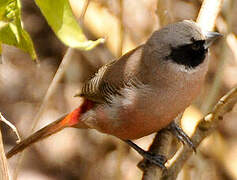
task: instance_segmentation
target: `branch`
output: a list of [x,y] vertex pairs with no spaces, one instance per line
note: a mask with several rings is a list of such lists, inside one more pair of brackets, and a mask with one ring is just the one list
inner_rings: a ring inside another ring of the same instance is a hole
[[[173,139],[172,135],[170,131],[166,129],[165,129],[156,134],[156,135],[150,148],[149,149],[150,152],[154,152],[153,153],[162,155],[168,158],[169,156],[170,148],[172,147],[171,144]],[[162,169],[150,163],[146,160],[142,160],[138,165],[139,168],[144,172],[142,180],[156,180],[160,177],[162,176]]]
[[[213,109],[213,111],[200,120],[194,133],[192,138],[192,141],[196,147],[201,143],[203,139],[210,135],[216,128],[218,124],[219,121],[223,119],[224,114],[230,111],[235,103],[232,103],[237,101],[237,87],[236,87],[231,90],[224,96],[220,99]],[[167,180],[171,180],[176,178],[179,172],[183,166],[184,164],[192,154],[192,149],[186,146],[183,146],[178,152],[177,157],[170,166],[165,174],[162,179]]]
[[[237,86],[231,90],[224,96],[220,99],[213,109],[213,111],[200,120],[192,137],[192,141],[196,148],[201,143],[203,139],[210,135],[217,127],[219,121],[223,119],[224,114],[230,111],[234,105],[234,104],[237,100]],[[145,164],[143,168],[144,172],[143,180],[149,179],[150,180],[154,179],[171,180],[175,179],[185,163],[194,151],[187,146],[182,146],[175,155],[175,156],[170,163],[166,172],[164,173],[158,168],[153,165]],[[169,152],[168,147],[170,144],[170,134],[164,137],[166,132],[162,132],[158,135],[157,135],[150,149],[153,152],[157,153],[161,153],[165,155]],[[154,152],[153,146],[157,147]],[[160,137],[160,143],[157,137]],[[150,178],[154,176],[156,178]],[[168,143],[166,142],[168,138]]]

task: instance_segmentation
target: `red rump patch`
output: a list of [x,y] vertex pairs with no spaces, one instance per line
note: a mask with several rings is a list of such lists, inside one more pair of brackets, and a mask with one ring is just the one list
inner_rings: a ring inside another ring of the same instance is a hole
[[94,103],[91,101],[86,99],[85,101],[84,99],[84,101],[81,106],[80,106],[76,109],[70,113],[60,122],[61,126],[65,126],[63,127],[69,126],[73,126],[79,123],[79,119],[81,115],[82,114],[89,110],[93,107]]

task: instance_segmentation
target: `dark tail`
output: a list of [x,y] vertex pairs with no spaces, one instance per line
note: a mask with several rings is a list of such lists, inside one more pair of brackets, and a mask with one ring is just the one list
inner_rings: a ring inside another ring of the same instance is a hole
[[69,114],[62,117],[48,125],[36,132],[24,140],[22,141],[10,150],[6,155],[7,158],[9,158],[18,153],[19,152],[23,151],[24,149],[32,144],[49,136],[58,132],[67,127],[71,127],[75,126],[78,128],[86,128],[86,125],[82,123],[79,119],[81,115],[81,114],[85,112],[93,107],[93,102],[89,101],[90,100],[85,100],[81,106],[70,113]]

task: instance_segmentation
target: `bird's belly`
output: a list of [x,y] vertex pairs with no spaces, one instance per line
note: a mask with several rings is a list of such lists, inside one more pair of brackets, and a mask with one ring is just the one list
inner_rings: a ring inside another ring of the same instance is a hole
[[[108,105],[107,104],[97,106],[93,111],[93,117],[88,119],[85,123],[90,127],[98,130],[104,133],[110,134],[123,139],[137,139],[150,134],[158,131],[168,126],[174,118],[184,111],[185,109],[191,102],[195,96],[180,96],[180,93],[186,93],[183,89],[178,92],[167,92],[170,90],[163,90],[166,92],[154,91],[150,90],[152,89],[141,88],[142,90],[127,89],[122,96],[113,97],[112,103]],[[163,95],[165,94],[169,94],[169,97]]]
[[178,113],[166,113],[165,108],[156,107],[156,103],[146,104],[146,100],[144,100],[144,104],[141,105],[135,104],[126,105],[118,107],[101,107],[97,109],[96,116],[96,129],[104,133],[110,134],[123,139],[137,139],[150,134],[156,132],[165,127],[175,118]]
[[[144,111],[142,111],[138,112],[137,110],[133,109],[129,110],[125,110],[119,114],[118,119],[108,119],[106,120],[111,122],[109,123],[105,123],[106,127],[102,129],[102,132],[109,134],[111,134],[122,139],[137,139],[150,134],[158,131],[165,127],[172,121],[173,117],[162,117],[156,116],[153,114],[148,114]],[[155,111],[154,108],[153,111]]]

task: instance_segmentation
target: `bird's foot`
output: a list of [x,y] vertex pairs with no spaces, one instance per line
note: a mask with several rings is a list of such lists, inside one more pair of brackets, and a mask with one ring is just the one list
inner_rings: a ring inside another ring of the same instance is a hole
[[162,169],[166,169],[165,164],[167,162],[167,158],[165,156],[157,154],[155,154],[151,152],[145,151],[143,155],[142,153],[143,158],[147,160],[149,160],[147,161],[161,168]]
[[147,160],[151,163],[161,168],[162,169],[166,169],[165,164],[167,162],[167,158],[165,156],[146,151],[141,148],[131,141],[129,140],[124,140],[127,144],[139,153],[143,158]]
[[180,140],[183,144],[187,144],[190,148],[192,148],[194,152],[196,152],[196,148],[193,143],[189,137],[182,129],[183,128],[178,127],[180,126],[174,122],[172,122],[168,127],[168,128],[173,134],[176,138]]

